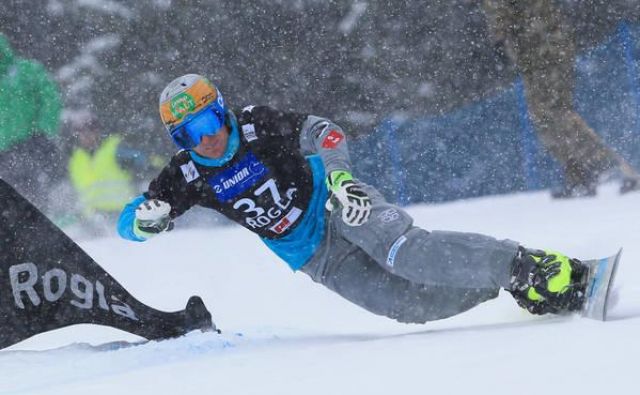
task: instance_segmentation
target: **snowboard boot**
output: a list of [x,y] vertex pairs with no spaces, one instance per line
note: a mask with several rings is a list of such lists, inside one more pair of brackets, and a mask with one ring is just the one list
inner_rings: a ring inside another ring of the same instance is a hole
[[581,310],[585,300],[585,291],[588,274],[588,267],[576,259],[571,259],[566,256],[555,252],[538,250],[531,250],[520,247],[514,260],[511,281],[511,287],[509,291],[514,297],[519,305],[533,314],[545,314],[549,313],[558,314],[568,313]]

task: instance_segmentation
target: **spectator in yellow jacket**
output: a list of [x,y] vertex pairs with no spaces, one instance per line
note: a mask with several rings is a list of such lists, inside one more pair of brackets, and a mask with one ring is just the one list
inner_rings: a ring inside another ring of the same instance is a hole
[[72,141],[76,143],[70,154],[67,167],[70,181],[76,196],[79,210],[83,222],[93,224],[97,221],[114,221],[121,209],[134,195],[134,184],[147,169],[149,161],[141,151],[128,147],[121,136],[115,134],[107,135],[100,133],[100,129],[94,116],[88,112],[76,112],[70,118],[70,129]]

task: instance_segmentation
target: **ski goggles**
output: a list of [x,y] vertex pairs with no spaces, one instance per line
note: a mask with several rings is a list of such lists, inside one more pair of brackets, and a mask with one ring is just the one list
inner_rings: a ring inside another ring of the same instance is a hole
[[185,120],[177,127],[170,132],[171,137],[175,144],[181,148],[188,150],[193,148],[200,144],[203,136],[212,136],[216,134],[224,124],[224,115],[211,106],[209,106],[195,114],[187,116]]

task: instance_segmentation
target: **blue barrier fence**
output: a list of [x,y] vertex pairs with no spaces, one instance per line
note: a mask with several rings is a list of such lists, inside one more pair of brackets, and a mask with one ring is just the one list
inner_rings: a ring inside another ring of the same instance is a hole
[[[349,146],[358,160],[354,163],[356,174],[365,181],[377,186],[388,199],[402,205],[421,202],[438,202],[479,196],[549,188],[562,182],[562,173],[555,162],[541,147],[528,114],[522,81],[517,80],[510,88],[493,97],[467,105],[443,116],[404,120],[386,119],[369,135],[352,140]],[[621,23],[616,33],[609,40],[581,55],[576,63],[577,81],[575,96],[575,108],[606,142],[633,165],[640,169],[640,26]]]

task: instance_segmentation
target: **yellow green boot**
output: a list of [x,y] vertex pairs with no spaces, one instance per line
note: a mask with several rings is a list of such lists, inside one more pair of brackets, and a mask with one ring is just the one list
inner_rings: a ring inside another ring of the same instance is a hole
[[549,313],[560,314],[580,310],[585,301],[585,290],[588,273],[588,268],[578,260],[569,258],[562,254],[553,251],[533,250],[520,247],[517,256],[514,260],[510,291],[520,306],[535,314],[544,314]]

